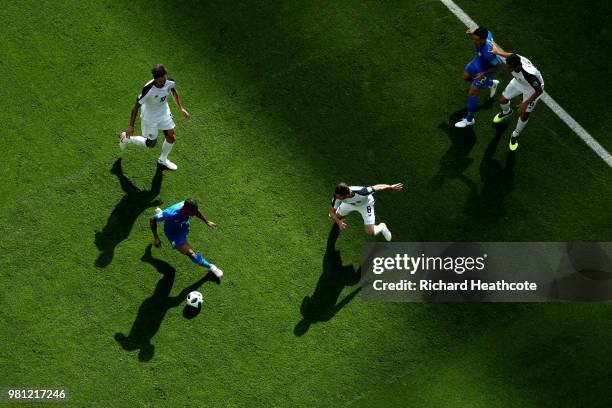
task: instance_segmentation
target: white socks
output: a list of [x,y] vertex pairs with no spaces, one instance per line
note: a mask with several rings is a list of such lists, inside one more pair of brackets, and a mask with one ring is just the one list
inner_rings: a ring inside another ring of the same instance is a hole
[[134,144],[142,147],[146,147],[146,138],[142,136],[132,136],[129,138],[125,138],[125,140],[128,143]]
[[513,133],[514,138],[515,137],[519,137],[518,136],[523,129],[526,125],[528,121],[529,120],[523,121],[520,117],[517,122],[517,124],[516,128]]
[[373,230],[373,234],[374,236],[378,235],[382,233],[386,241],[391,241],[392,237],[392,235],[385,223],[381,223],[377,225],[374,225]]
[[379,224],[374,226],[374,234],[375,236],[381,233],[383,229],[382,224]]
[[502,109],[503,114],[507,114],[510,110],[510,101],[509,101],[505,104],[500,104],[500,105]]
[[172,150],[173,144],[169,143],[165,140],[162,146],[162,151],[160,156],[160,160],[165,161],[167,160],[167,157],[171,150]]
[[[146,147],[147,138],[140,136],[132,136],[129,138],[125,137],[122,139],[122,143],[127,143],[134,144],[141,147]],[[173,147],[173,143],[168,143],[165,139],[162,146],[160,157],[159,156],[159,160],[164,162],[167,161],[167,157]]]

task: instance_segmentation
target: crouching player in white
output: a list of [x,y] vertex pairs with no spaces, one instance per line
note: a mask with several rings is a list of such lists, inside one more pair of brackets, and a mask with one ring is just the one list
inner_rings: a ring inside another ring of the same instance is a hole
[[499,101],[502,109],[493,119],[493,123],[499,123],[512,114],[513,110],[510,107],[510,100],[515,97],[522,94],[522,102],[517,105],[520,116],[517,123],[516,129],[512,132],[509,148],[512,152],[518,148],[518,136],[526,125],[528,121],[530,113],[532,112],[544,91],[544,80],[539,70],[526,58],[517,54],[505,52],[493,45],[491,52],[505,58],[508,69],[514,78],[510,82],[505,89]]
[[197,202],[191,198],[173,205],[162,211],[160,208],[155,209],[156,215],[150,218],[150,227],[153,234],[153,245],[158,248],[161,246],[161,241],[158,235],[157,228],[158,222],[164,222],[164,232],[170,243],[172,248],[189,257],[191,261],[198,265],[208,269],[213,272],[219,279],[223,274],[222,270],[205,260],[200,253],[193,250],[193,249],[186,239],[190,229],[189,217],[194,216],[202,220],[209,228],[213,229],[217,227],[215,223],[205,218],[198,208]]
[[[153,79],[144,86],[132,109],[129,125],[126,131],[121,133],[119,146],[123,151],[129,143],[142,147],[155,148],[159,129],[164,132],[165,137],[158,163],[172,170],[176,170],[177,166],[167,158],[176,139],[172,115],[167,100],[167,96],[171,95],[184,117],[189,118],[189,112],[182,106],[173,80],[167,77],[167,72],[163,65],[157,65],[152,69]],[[142,104],[141,121],[142,136],[133,136],[135,119]]]
[[391,240],[392,235],[385,223],[375,224],[374,200],[373,195],[374,192],[386,190],[401,191],[403,188],[403,184],[399,183],[391,185],[387,184],[379,184],[367,187],[357,186],[348,186],[344,183],[341,183],[336,186],[329,215],[338,225],[341,230],[346,229],[348,226],[344,218],[351,212],[355,211],[360,213],[364,221],[365,229],[365,234],[369,236],[374,236],[382,233],[387,242]]

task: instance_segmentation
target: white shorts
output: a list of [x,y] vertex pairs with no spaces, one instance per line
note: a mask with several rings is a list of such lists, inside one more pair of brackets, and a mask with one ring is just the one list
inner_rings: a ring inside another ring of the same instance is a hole
[[141,119],[141,125],[142,135],[148,139],[153,140],[157,139],[158,133],[161,130],[170,130],[175,128],[175,123],[174,123],[171,115],[169,115],[157,121],[152,121]]
[[[523,102],[527,100],[532,96],[535,91],[535,89],[531,87],[523,87],[514,77],[506,87],[502,94],[504,98],[510,100],[516,97],[521,94],[523,98]],[[528,112],[532,112],[535,107],[541,96],[536,98],[533,102],[529,104],[526,110]]]
[[350,204],[342,203],[340,204],[335,213],[343,218],[351,212],[355,211],[360,213],[364,221],[364,225],[374,225],[375,221],[374,202],[359,206],[354,206]]

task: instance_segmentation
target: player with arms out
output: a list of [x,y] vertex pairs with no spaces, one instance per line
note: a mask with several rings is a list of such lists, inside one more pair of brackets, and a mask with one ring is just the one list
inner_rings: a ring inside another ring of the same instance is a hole
[[392,235],[385,223],[375,224],[374,202],[373,193],[386,190],[399,191],[403,190],[403,184],[399,183],[393,184],[377,184],[369,187],[355,186],[349,186],[345,183],[341,183],[336,186],[334,193],[329,215],[337,224],[341,230],[347,229],[348,225],[345,220],[346,215],[354,211],[359,212],[364,220],[365,234],[369,236],[374,236],[382,233],[384,237],[387,241],[391,241]]
[[493,41],[493,37],[490,31],[483,27],[475,29],[468,29],[466,33],[471,36],[476,49],[476,56],[466,66],[462,78],[465,82],[472,82],[468,92],[467,116],[454,125],[458,128],[463,128],[474,125],[475,121],[474,117],[476,109],[478,105],[478,95],[480,89],[490,88],[490,98],[493,98],[496,92],[499,81],[492,78],[502,61],[498,56],[491,53]]
[[[185,118],[189,119],[189,113],[181,104],[174,80],[168,77],[164,65],[156,65],[152,70],[153,79],[145,84],[131,111],[130,121],[127,130],[121,133],[119,146],[123,151],[129,143],[142,147],[155,148],[159,129],[164,132],[165,137],[158,163],[172,170],[176,170],[177,166],[167,158],[176,139],[175,126],[166,97],[170,94]],[[136,117],[142,105],[141,124],[142,136],[133,136]]]
[[502,111],[495,116],[493,120],[494,123],[500,123],[507,117],[511,115],[513,111],[510,107],[510,100],[515,97],[522,94],[522,102],[517,105],[517,109],[520,115],[515,129],[512,133],[509,145],[509,149],[514,152],[518,147],[518,136],[526,125],[528,121],[530,113],[532,112],[544,91],[544,80],[539,70],[535,67],[531,61],[524,57],[514,53],[505,52],[500,49],[494,44],[491,50],[491,53],[505,58],[507,67],[513,77],[503,92],[499,100]]
[[196,264],[208,269],[219,278],[223,275],[222,270],[207,261],[199,252],[195,252],[191,246],[187,241],[187,236],[190,229],[189,217],[194,216],[200,219],[211,229],[215,229],[218,226],[213,222],[206,219],[198,209],[198,203],[193,199],[189,198],[184,201],[173,205],[162,211],[160,208],[155,209],[156,213],[150,220],[150,225],[153,235],[153,243],[155,247],[161,247],[161,242],[157,230],[157,226],[158,222],[164,222],[164,232],[171,244],[172,248],[187,256]]

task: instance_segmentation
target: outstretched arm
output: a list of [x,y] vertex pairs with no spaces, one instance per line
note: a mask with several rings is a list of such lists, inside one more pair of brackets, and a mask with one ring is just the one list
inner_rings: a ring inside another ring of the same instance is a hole
[[377,184],[372,186],[374,192],[382,191],[386,190],[399,191],[403,190],[403,183],[397,183],[392,185],[386,184]]
[[491,42],[491,51],[488,51],[491,53],[500,56],[504,58],[508,58],[512,53],[501,50],[494,42]]
[[172,95],[172,97],[177,106],[180,110],[185,118],[187,119],[189,118],[189,114],[187,110],[182,106],[178,93],[177,93],[176,89],[172,89],[171,93]]
[[200,211],[199,209],[198,209],[195,215],[195,216],[203,221],[209,228],[214,229],[218,226],[213,222],[209,220],[206,219]]

